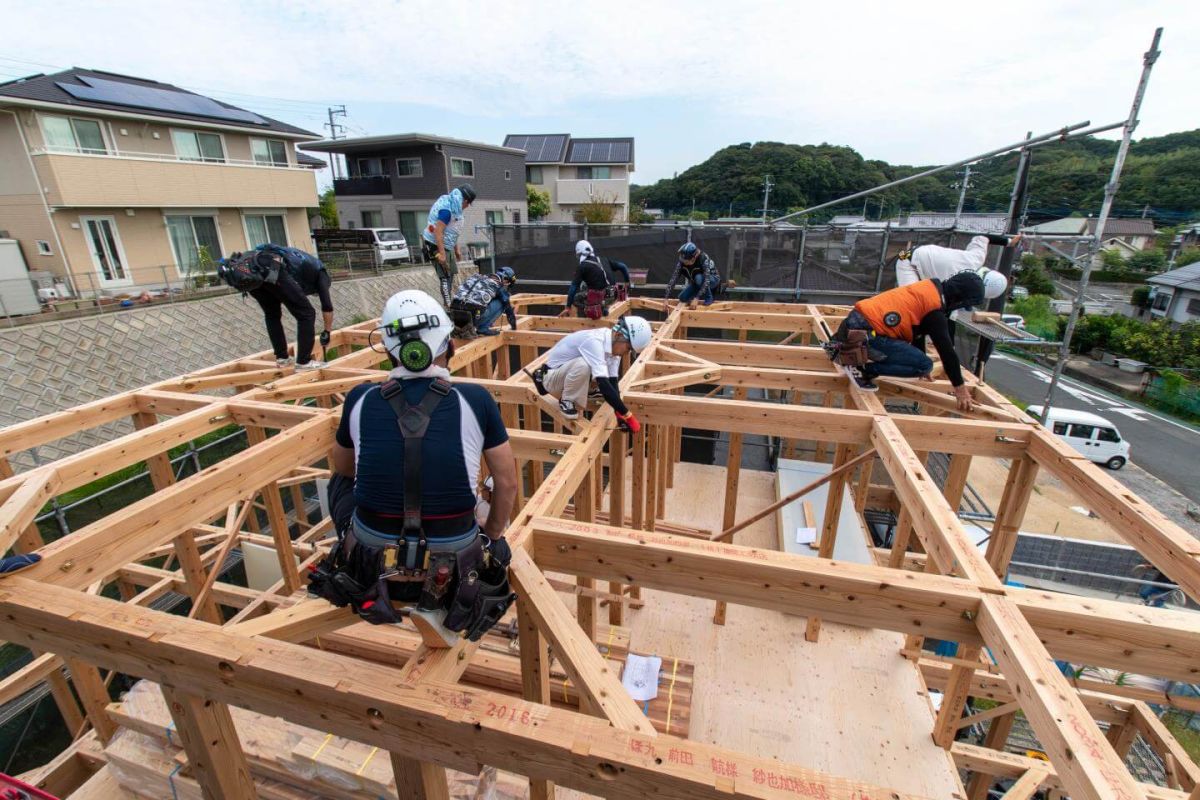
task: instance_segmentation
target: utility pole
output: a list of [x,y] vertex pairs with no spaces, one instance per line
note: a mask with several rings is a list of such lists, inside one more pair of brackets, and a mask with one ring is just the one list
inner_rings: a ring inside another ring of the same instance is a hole
[[764,178],[764,186],[763,205],[761,217],[761,224],[759,232],[759,244],[756,262],[756,272],[761,269],[764,245],[767,232],[768,218],[768,211],[769,197],[771,189],[774,185],[771,179],[771,175],[767,174]]
[[954,229],[958,227],[961,219],[962,211],[964,206],[966,193],[970,185],[971,168],[968,164],[964,169],[959,196],[954,219]]
[[769,197],[771,189],[774,185],[771,179],[771,175],[766,175],[764,179],[764,195],[762,213],[762,221],[765,226],[768,214],[768,209]]
[[1138,115],[1152,68],[1160,54],[1159,47],[1162,31],[1161,27],[1155,31],[1150,48],[1144,55],[1142,72],[1128,116],[1123,127],[1123,135],[1118,149],[1109,181],[1106,186],[1103,200],[1075,296],[1044,403],[1041,421],[1044,425],[1049,414],[1053,397],[1069,354],[1069,347],[1083,304],[1086,290],[1114,199],[1118,189],[1120,178],[1131,141],[1131,137],[1139,122]]
[[[329,128],[329,139],[334,140],[340,138],[340,134],[344,133],[345,127],[334,122],[335,116],[341,116],[345,117],[347,114],[345,104],[334,107],[327,107],[328,121],[323,127]],[[331,153],[330,161],[334,179],[338,179],[337,153]]]

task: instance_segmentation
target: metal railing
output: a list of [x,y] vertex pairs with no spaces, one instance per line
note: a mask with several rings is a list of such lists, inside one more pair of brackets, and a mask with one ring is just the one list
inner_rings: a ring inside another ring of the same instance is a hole
[[31,148],[30,152],[32,156],[49,155],[65,155],[97,158],[162,161],[211,166],[229,166],[268,169],[309,170],[309,167],[296,164],[258,161],[253,159],[234,159],[226,157],[216,158],[199,156],[195,157],[182,156],[174,153],[160,153],[125,151],[101,151],[84,149],[72,146],[42,146]]

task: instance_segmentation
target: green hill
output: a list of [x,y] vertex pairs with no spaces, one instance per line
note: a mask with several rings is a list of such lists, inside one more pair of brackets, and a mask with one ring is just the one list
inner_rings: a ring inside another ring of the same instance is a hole
[[[758,214],[761,208],[763,175],[770,174],[775,184],[769,201],[774,214],[824,202],[928,168],[865,159],[850,147],[759,142],[728,146],[673,178],[632,188],[633,203],[685,214],[693,206],[714,216]],[[1161,226],[1185,221],[1200,211],[1200,129],[1137,140],[1131,147],[1116,202],[1116,214],[1140,215],[1145,207]],[[1040,147],[1034,151],[1030,183],[1030,217],[1034,221],[1077,213],[1096,213],[1118,144],[1092,137]],[[953,210],[957,202],[959,174],[951,171],[883,192],[869,199],[868,215],[875,219],[913,210]],[[1006,211],[1018,156],[1014,153],[974,165],[965,211]],[[825,215],[862,211],[861,200]]]

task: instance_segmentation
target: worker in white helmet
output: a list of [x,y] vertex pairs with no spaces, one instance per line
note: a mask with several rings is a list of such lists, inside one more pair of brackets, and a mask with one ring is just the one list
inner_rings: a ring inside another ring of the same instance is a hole
[[559,399],[559,407],[564,418],[577,419],[581,409],[586,407],[590,388],[594,381],[600,395],[615,410],[621,430],[636,432],[641,429],[638,420],[622,401],[618,385],[621,357],[627,353],[639,353],[649,345],[653,334],[649,324],[642,316],[624,316],[610,328],[596,328],[577,331],[559,340],[549,352],[544,366],[530,374],[540,395],[549,394]]
[[989,244],[1012,246],[1020,240],[1020,235],[1015,236],[988,234],[973,237],[964,250],[928,244],[900,253],[896,265],[897,285],[903,287],[926,279],[935,278],[944,281],[962,271],[973,271],[984,281],[985,300],[997,298],[1004,294],[1008,286],[1008,280],[1002,273],[984,266]]

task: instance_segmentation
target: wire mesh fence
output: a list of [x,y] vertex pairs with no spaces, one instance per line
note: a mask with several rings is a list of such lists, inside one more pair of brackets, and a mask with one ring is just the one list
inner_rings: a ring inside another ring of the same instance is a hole
[[[668,282],[676,262],[677,248],[692,240],[716,261],[723,278],[735,281],[742,294],[790,295],[797,299],[837,296],[848,300],[868,296],[896,285],[894,269],[896,255],[907,247],[930,244],[962,248],[975,233],[943,228],[896,227],[888,224],[860,226],[723,225],[678,223],[664,224],[529,223],[489,225],[493,248],[492,261],[495,266],[510,266],[526,281],[542,283],[568,282],[575,271],[574,244],[586,238],[601,256],[625,262],[635,274],[635,282],[658,287]],[[998,258],[998,247],[988,258]]]

